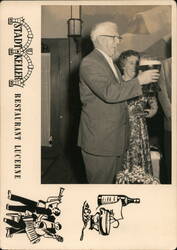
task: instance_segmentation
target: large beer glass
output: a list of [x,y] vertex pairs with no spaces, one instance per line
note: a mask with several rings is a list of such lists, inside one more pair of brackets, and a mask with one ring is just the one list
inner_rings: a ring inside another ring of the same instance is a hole
[[[161,62],[160,61],[156,59],[142,58],[141,58],[138,66],[137,67],[138,73],[144,72],[144,71],[152,69],[157,69],[159,72],[160,73],[161,66]],[[143,94],[147,96],[154,96],[156,95],[159,90],[160,92],[160,88],[158,84],[159,83],[153,82],[152,83],[144,85],[143,84],[142,91],[143,89]]]

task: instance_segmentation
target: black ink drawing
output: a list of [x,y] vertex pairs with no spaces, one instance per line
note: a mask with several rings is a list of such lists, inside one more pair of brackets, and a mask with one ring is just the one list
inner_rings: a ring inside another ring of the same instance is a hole
[[59,195],[57,196],[49,196],[46,201],[40,200],[38,202],[16,195],[12,194],[10,190],[8,192],[8,198],[9,200],[21,203],[20,205],[11,205],[7,204],[6,209],[14,212],[10,213],[6,213],[6,216],[10,216],[10,218],[4,218],[4,222],[5,222],[10,226],[6,228],[6,237],[12,237],[16,234],[21,233],[26,233],[29,239],[32,244],[39,242],[42,237],[55,239],[60,242],[63,242],[63,237],[59,235],[59,231],[62,227],[58,220],[59,214],[60,216],[61,211],[58,206],[62,201],[63,194],[64,188],[60,188]]
[[118,228],[119,226],[119,220],[123,220],[122,209],[125,205],[126,206],[131,203],[140,203],[140,199],[138,198],[130,198],[124,195],[98,195],[97,200],[97,204],[96,213],[94,214],[90,214],[92,213],[89,205],[87,201],[85,201],[82,207],[82,219],[84,226],[83,226],[81,235],[80,239],[82,242],[84,235],[84,231],[87,227],[90,230],[96,230],[99,234],[104,235],[109,235],[111,231],[111,227],[114,228]]
[[[8,24],[13,26],[14,38],[14,47],[8,49],[8,53],[9,55],[14,57],[14,78],[13,80],[9,80],[9,87],[17,86],[23,88],[25,85],[25,83],[31,75],[34,68],[34,66],[30,57],[33,53],[33,48],[28,47],[31,45],[33,37],[34,37],[31,28],[27,22],[25,22],[25,18],[21,17],[18,18],[10,17],[8,19]],[[23,67],[24,64],[23,59],[26,59],[27,65],[27,72],[24,76],[24,71]],[[26,42],[25,44],[22,44],[23,38],[24,40],[23,33],[24,33],[23,29],[25,29],[27,33]]]

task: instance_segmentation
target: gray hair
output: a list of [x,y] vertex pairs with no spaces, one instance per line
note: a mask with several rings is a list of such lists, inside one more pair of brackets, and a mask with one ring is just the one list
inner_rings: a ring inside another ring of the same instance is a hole
[[91,37],[91,41],[92,39],[93,43],[95,42],[98,36],[103,35],[110,35],[108,34],[112,35],[111,31],[117,32],[117,28],[118,28],[116,23],[108,21],[106,22],[104,22],[96,24],[93,28],[90,35]]

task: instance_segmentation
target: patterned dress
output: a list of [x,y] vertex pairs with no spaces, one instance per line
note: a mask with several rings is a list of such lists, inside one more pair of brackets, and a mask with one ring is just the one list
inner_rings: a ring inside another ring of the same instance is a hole
[[141,96],[143,97],[139,97],[129,100],[128,103],[129,118],[130,132],[129,146],[124,159],[123,165],[123,169],[127,169],[130,171],[133,169],[131,168],[136,166],[144,169],[145,173],[152,175],[152,167],[150,151],[149,139],[147,127],[146,120],[144,113],[144,109],[147,107],[148,99],[149,97]]

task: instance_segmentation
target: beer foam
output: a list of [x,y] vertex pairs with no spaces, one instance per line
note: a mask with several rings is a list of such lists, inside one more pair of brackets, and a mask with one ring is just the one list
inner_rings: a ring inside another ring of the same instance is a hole
[[162,63],[158,60],[146,59],[140,59],[139,65],[158,65]]

